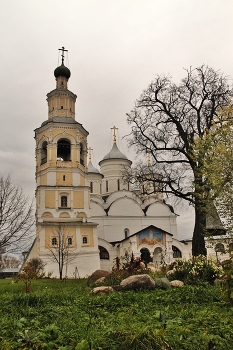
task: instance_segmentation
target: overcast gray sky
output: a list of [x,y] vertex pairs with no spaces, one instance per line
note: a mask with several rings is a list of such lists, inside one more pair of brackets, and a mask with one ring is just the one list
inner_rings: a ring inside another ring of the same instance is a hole
[[[95,166],[108,152],[112,143],[110,128],[116,125],[119,129],[119,138],[131,131],[126,121],[126,113],[132,109],[135,101],[149,84],[156,74],[170,74],[177,83],[185,76],[184,68],[195,67],[205,64],[232,77],[233,61],[233,0],[54,0],[0,0],[1,10],[0,17],[1,99],[0,158],[0,174],[4,176],[10,173],[14,182],[23,186],[25,192],[33,197],[35,188],[35,152],[34,129],[47,119],[47,109],[46,94],[55,88],[54,70],[58,65],[58,48],[65,46],[69,51],[69,62],[65,61],[71,71],[71,77],[69,81],[69,89],[77,95],[76,110],[76,118],[90,133],[88,145],[94,149],[93,162]],[[193,227],[192,212],[179,208],[175,211],[181,215],[178,220],[178,230],[181,238],[191,237]],[[134,151],[127,149],[126,142],[118,140],[119,148],[134,162]]]

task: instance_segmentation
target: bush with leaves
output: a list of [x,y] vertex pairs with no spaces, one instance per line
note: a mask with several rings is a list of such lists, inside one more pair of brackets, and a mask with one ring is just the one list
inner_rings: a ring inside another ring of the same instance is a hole
[[207,257],[202,255],[198,255],[200,256],[193,257],[187,260],[185,259],[178,259],[171,265],[169,270],[167,274],[168,278],[173,280],[177,279],[189,284],[197,284],[201,282],[205,282],[212,283],[218,278],[222,277],[224,273],[222,266],[214,259],[211,256]]
[[231,251],[230,255],[230,259],[223,261],[222,264],[224,272],[224,274],[225,288],[223,288],[225,296],[229,303],[232,308],[233,306],[233,255]]

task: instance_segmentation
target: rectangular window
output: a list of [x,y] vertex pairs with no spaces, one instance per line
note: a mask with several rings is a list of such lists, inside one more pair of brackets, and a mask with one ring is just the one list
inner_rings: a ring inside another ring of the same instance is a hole
[[106,181],[106,192],[108,192],[108,181]]
[[93,182],[90,182],[90,192],[93,193]]
[[67,207],[67,196],[61,196],[61,207]]

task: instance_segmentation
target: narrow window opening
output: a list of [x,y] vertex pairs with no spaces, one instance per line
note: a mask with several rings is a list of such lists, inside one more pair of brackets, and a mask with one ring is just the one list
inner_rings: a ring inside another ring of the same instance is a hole
[[117,183],[118,192],[120,189],[120,180],[118,178]]
[[126,239],[129,235],[129,229],[127,228],[125,229],[124,230],[125,237]]
[[93,182],[90,182],[90,192],[93,193]]
[[106,192],[108,192],[108,181],[106,181]]
[[65,181],[65,175],[63,175],[63,181]]
[[63,106],[61,106],[61,109],[63,109]]
[[61,207],[67,207],[67,196],[61,196]]
[[68,239],[68,245],[72,245],[73,244],[72,239],[70,236]]

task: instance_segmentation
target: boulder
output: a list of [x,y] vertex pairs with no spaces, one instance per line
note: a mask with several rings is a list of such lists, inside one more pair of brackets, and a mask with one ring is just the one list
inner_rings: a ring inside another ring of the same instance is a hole
[[154,289],[155,287],[155,283],[153,279],[148,275],[147,274],[143,274],[141,275],[133,275],[121,281],[120,286],[123,290],[128,290],[147,289]]
[[99,287],[95,287],[92,291],[93,294],[103,294],[112,293],[114,291],[112,287],[108,286],[101,286]]
[[158,278],[156,279],[155,280],[155,288],[167,289],[172,287],[171,286],[170,281],[166,278]]
[[145,263],[141,261],[140,264],[140,268],[141,270],[145,270],[146,265],[145,264]]
[[99,279],[102,277],[105,277],[109,275],[110,273],[110,272],[103,270],[96,270],[96,271],[92,273],[92,275],[88,277],[87,284],[88,285],[90,285],[94,283]]
[[182,281],[178,280],[174,280],[170,282],[171,287],[183,287],[184,285],[184,283]]

